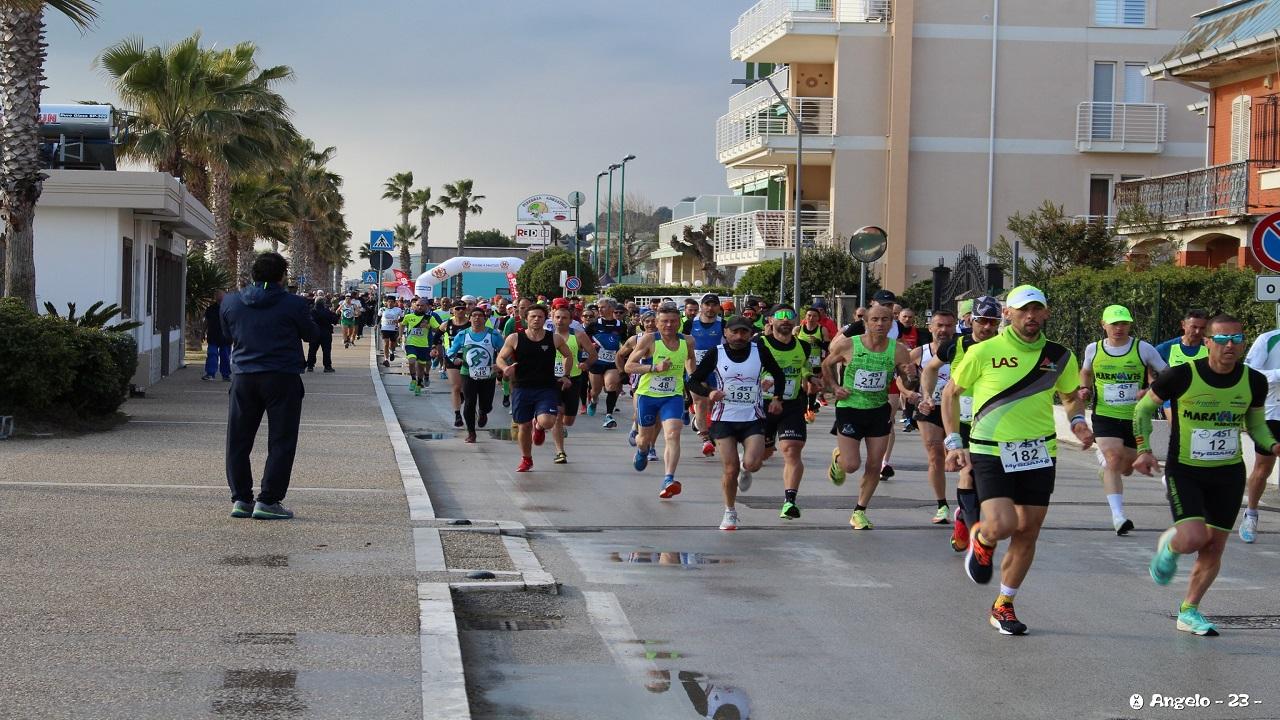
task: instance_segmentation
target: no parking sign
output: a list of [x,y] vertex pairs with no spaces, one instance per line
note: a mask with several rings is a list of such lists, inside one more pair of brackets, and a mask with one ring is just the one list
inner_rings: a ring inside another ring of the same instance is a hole
[[1253,230],[1250,237],[1250,247],[1254,257],[1262,266],[1270,270],[1280,272],[1280,212],[1271,214],[1260,220]]

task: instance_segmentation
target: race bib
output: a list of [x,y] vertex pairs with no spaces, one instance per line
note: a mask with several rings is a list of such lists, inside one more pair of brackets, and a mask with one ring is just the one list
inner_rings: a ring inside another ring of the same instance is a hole
[[614,364],[616,360],[616,351],[602,348],[598,350],[597,358],[597,362]]
[[796,378],[790,378],[786,380],[784,387],[784,391],[781,397],[784,398],[790,398],[794,396],[796,389]]
[[1043,439],[1000,443],[1000,456],[1005,472],[1018,472],[1052,466],[1052,459],[1049,454],[1047,447]]
[[417,337],[422,335],[422,329],[419,327],[415,327],[409,330],[408,335]]
[[345,308],[342,312],[342,316],[347,319],[353,319],[354,314],[351,308]]
[[665,393],[674,393],[676,390],[676,377],[668,375],[651,375],[649,381],[649,389],[654,392]]
[[1138,399],[1139,387],[1138,383],[1116,383],[1103,385],[1103,399],[1106,404],[1115,405],[1135,405]]
[[866,391],[873,391],[884,390],[887,386],[888,371],[871,371],[863,369],[856,369],[853,384],[855,390]]
[[818,355],[811,355],[808,359],[808,363],[811,368],[821,367],[822,362],[822,358]]
[[469,368],[468,373],[470,378],[477,380],[492,378],[493,370],[492,366],[486,365],[482,366],[473,366]]
[[1234,459],[1237,453],[1239,445],[1238,428],[1216,429],[1192,429],[1191,434],[1191,459],[1206,461],[1229,460]]
[[760,395],[760,389],[758,384],[731,383],[726,386],[724,393],[724,402],[728,404],[741,405],[754,405],[758,403]]
[[974,414],[973,411],[973,396],[960,396],[960,422],[972,423]]
[[558,377],[565,376],[565,367],[564,360],[558,357],[554,364],[554,374]]

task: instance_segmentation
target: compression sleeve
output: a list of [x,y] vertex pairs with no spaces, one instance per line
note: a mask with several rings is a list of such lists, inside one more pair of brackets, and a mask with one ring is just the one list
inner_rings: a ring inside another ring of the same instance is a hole
[[1140,453],[1151,451],[1150,439],[1153,423],[1152,419],[1158,407],[1153,399],[1152,393],[1144,393],[1135,406],[1133,418],[1133,430],[1137,444],[1137,448]]
[[1246,414],[1246,428],[1253,441],[1260,447],[1269,449],[1276,444],[1276,440],[1266,422],[1265,411],[1264,407],[1250,407]]

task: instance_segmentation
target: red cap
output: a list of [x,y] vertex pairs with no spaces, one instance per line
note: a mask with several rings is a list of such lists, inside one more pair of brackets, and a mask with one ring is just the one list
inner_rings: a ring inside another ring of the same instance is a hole
[[569,305],[568,300],[562,297],[559,297],[552,300],[551,305],[552,309],[567,308]]

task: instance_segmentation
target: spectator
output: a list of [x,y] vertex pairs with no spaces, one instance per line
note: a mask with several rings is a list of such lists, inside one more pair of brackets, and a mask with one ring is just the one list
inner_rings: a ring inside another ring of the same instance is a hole
[[207,356],[202,381],[213,381],[216,375],[219,371],[224,381],[231,382],[231,348],[223,331],[220,318],[221,302],[226,294],[221,290],[216,290],[214,302],[206,310],[205,317],[207,348]]
[[[318,333],[306,299],[287,294],[283,286],[289,264],[280,254],[266,251],[255,259],[252,268],[253,285],[225,298],[221,311],[222,332],[232,344],[232,372],[226,446],[226,472],[233,499],[232,518],[289,519],[294,515],[281,504],[289,485],[297,445],[304,386],[301,377],[305,363],[301,342],[314,340]],[[269,421],[268,450],[260,491],[254,504],[251,452],[264,412]]]
[[307,359],[307,372],[314,372],[318,351],[322,351],[323,373],[335,373],[332,363],[332,334],[334,325],[340,321],[339,316],[329,308],[327,301],[322,294],[318,294],[312,307],[311,316],[318,329],[318,333],[315,339],[310,342]]

